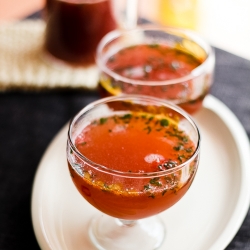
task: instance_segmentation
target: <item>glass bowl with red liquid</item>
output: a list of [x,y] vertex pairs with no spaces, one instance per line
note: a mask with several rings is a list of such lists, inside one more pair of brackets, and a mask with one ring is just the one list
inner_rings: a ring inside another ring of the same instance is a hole
[[165,237],[165,225],[157,215],[174,205],[186,194],[194,179],[198,168],[200,152],[200,133],[194,121],[185,111],[172,103],[155,97],[138,95],[121,95],[104,98],[87,105],[73,118],[69,125],[67,145],[67,157],[69,172],[74,185],[85,200],[98,210],[102,212],[101,216],[95,216],[91,221],[89,229],[89,235],[92,242],[98,249],[121,250],[143,249],[148,250],[157,249],[162,243]]
[[101,40],[97,49],[96,61],[100,71],[99,90],[102,97],[113,95],[126,94],[136,94],[149,95],[172,101],[184,109],[191,114],[195,113],[201,108],[203,100],[208,93],[213,82],[213,77],[215,62],[215,57],[213,49],[208,43],[195,32],[190,30],[168,27],[164,27],[157,25],[146,25],[130,30],[116,30],[109,33]]

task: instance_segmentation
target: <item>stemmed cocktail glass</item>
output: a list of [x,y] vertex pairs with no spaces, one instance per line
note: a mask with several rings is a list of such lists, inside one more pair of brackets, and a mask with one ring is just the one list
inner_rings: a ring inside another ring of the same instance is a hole
[[157,249],[162,243],[165,237],[165,225],[157,215],[166,210],[180,200],[188,190],[194,179],[198,166],[200,150],[200,134],[196,125],[187,113],[172,103],[154,97],[138,95],[120,95],[101,99],[90,104],[83,108],[71,121],[68,132],[67,153],[69,172],[76,187],[85,200],[86,200],[103,214],[92,219],[89,229],[89,235],[92,242],[98,249],[117,250],[123,250],[140,249],[147,250]]
[[102,97],[113,95],[128,94],[137,94],[148,95],[164,99],[169,100],[183,108],[189,113],[192,114],[198,111],[202,105],[202,101],[208,93],[213,82],[213,76],[215,61],[214,51],[210,45],[201,37],[197,33],[190,30],[156,25],[146,25],[130,30],[116,30],[109,33],[102,39],[98,46],[96,56],[96,61],[100,71],[99,89]]

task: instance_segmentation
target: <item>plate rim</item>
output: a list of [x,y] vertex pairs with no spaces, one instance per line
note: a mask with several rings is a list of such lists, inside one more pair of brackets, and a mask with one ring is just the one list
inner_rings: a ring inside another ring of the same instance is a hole
[[[239,156],[241,160],[241,179],[240,188],[241,192],[234,210],[233,215],[228,223],[231,228],[234,224],[234,230],[230,231],[228,226],[214,243],[210,249],[211,250],[225,249],[235,236],[240,228],[246,216],[249,209],[250,203],[250,168],[248,167],[250,160],[250,143],[246,131],[241,123],[233,112],[221,101],[212,95],[208,95],[205,99],[203,105],[205,107],[217,114],[220,118],[226,125],[234,139],[234,143],[235,142],[238,149]],[[228,233],[230,236],[227,235],[227,240],[223,238],[225,238]],[[228,124],[228,119],[230,121]]]

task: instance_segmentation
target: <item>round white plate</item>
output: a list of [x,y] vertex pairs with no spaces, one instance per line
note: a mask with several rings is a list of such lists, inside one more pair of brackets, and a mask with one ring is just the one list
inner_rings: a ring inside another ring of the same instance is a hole
[[[169,249],[174,250],[222,250],[227,246],[237,232],[243,221],[248,210],[250,202],[250,148],[248,138],[242,126],[233,113],[222,103],[211,95],[205,99],[203,107],[194,118],[200,128],[202,137],[201,150],[201,159],[198,171],[193,184],[184,198],[171,208],[160,215],[166,224],[167,236],[161,248],[163,250]],[[88,238],[87,229],[91,218],[100,213],[83,199],[74,186],[69,175],[66,163],[66,146],[67,124],[57,135],[47,149],[39,165],[34,182],[32,196],[32,218],[35,234],[40,246],[44,250],[50,249],[57,250],[90,250],[95,249]]]

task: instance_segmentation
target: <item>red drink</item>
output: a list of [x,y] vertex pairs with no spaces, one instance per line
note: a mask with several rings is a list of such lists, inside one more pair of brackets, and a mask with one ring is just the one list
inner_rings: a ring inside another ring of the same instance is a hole
[[98,248],[123,250],[125,245],[128,249],[158,249],[162,243],[165,235],[165,227],[163,222],[155,215],[164,211],[180,200],[187,191],[193,181],[198,167],[200,152],[200,136],[199,129],[189,115],[171,102],[167,102],[161,99],[143,95],[120,95],[98,100],[84,107],[72,120],[69,125],[67,145],[67,156],[69,172],[76,187],[85,200],[104,214],[93,218],[88,231],[92,243]]
[[[199,94],[194,97],[194,93],[197,92],[197,81],[198,77],[178,83],[170,84],[164,83],[164,81],[173,80],[187,76],[196,68],[202,64],[206,58],[198,58],[179,49],[160,44],[153,44],[147,45],[143,44],[125,48],[108,58],[105,63],[107,68],[119,75],[128,79],[143,81],[143,83],[133,84],[131,81],[115,80],[107,74],[103,73],[99,85],[100,91],[102,96],[116,95],[121,93],[132,94],[140,94],[149,95],[165,99],[172,100],[180,106],[190,113],[196,112],[200,107],[204,98],[208,93],[210,84],[205,83],[205,81],[199,85],[205,86]],[[207,82],[209,82],[210,75],[207,75]]]
[[[149,81],[162,81],[174,79],[182,77],[190,74],[192,70],[199,66],[203,61],[197,58],[192,55],[175,48],[170,47],[165,45],[155,44],[151,44],[147,45],[143,44],[129,47],[121,50],[107,60],[106,66],[116,73],[127,78],[138,80]],[[163,93],[157,93],[160,95]]]
[[[88,165],[88,160],[84,165],[84,169],[78,166],[80,163],[72,163],[68,160],[68,164],[72,179],[78,190],[88,202],[101,211],[114,217],[118,218],[131,220],[143,218],[160,213],[176,203],[186,193],[192,182],[197,168],[198,158],[190,162],[187,166],[175,171],[170,170],[186,161],[193,155],[196,148],[194,144],[184,131],[178,129],[178,117],[175,119],[163,116],[140,112],[126,113],[128,114],[110,116],[102,118],[93,122],[84,128],[76,138],[74,143],[78,151],[88,159],[107,168],[131,174],[127,178],[105,173],[105,171],[96,170]],[[156,177],[149,177],[151,172],[157,172],[160,174]],[[139,173],[144,175],[136,180],[132,177]],[[70,153],[73,158],[75,157],[72,149]],[[169,172],[162,174],[164,170],[169,170]]]
[[65,1],[61,0],[47,0],[47,24],[45,40],[45,48],[50,54],[59,59],[74,65],[86,65],[93,64],[96,47],[99,42],[104,35],[115,28],[116,24],[112,14],[111,3],[109,0],[95,0],[91,1],[81,0],[69,0]]

